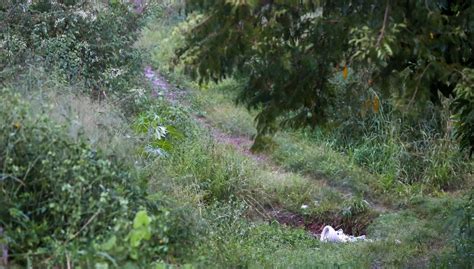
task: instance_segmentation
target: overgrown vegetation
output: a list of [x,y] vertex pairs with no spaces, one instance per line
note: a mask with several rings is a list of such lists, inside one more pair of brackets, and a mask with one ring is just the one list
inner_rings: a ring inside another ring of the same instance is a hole
[[166,196],[154,195],[148,191],[146,178],[136,172],[121,156],[107,157],[102,150],[90,147],[81,135],[75,142],[67,133],[65,127],[49,120],[46,113],[32,114],[29,103],[21,100],[20,96],[12,94],[5,88],[2,93],[1,130],[0,146],[2,171],[1,193],[2,193],[0,214],[7,244],[14,260],[19,263],[27,263],[44,266],[51,266],[55,264],[91,264],[110,261],[117,264],[133,263],[147,265],[151,262],[180,251],[191,243],[187,237],[177,238],[180,229],[184,229],[175,210],[171,215]]
[[[410,120],[418,121],[417,116],[424,113],[426,108],[434,104],[438,109],[441,105],[441,95],[455,100],[456,104],[452,107],[458,123],[457,134],[463,148],[470,151],[474,146],[471,111],[473,106],[472,87],[468,82],[472,81],[473,41],[471,27],[474,8],[473,3],[462,1],[399,2],[363,1],[353,2],[343,1],[190,1],[186,2],[195,24],[187,31],[186,42],[177,50],[177,55],[192,76],[202,81],[219,80],[234,75],[246,77],[246,81],[239,93],[239,99],[247,106],[260,109],[256,118],[258,134],[274,132],[277,126],[297,128],[322,125],[340,120],[347,106],[352,106],[350,116],[354,116],[365,101],[374,101],[374,110],[378,113],[380,100],[387,100],[392,109],[411,114]],[[347,80],[350,66],[358,78],[348,85],[347,94],[354,98],[341,106],[341,96],[336,94],[338,87],[331,80],[337,72]]]
[[[186,44],[185,33],[196,27],[202,15],[189,14],[182,1],[149,2],[145,1],[42,1],[9,1],[1,4],[2,23],[2,88],[0,97],[0,267],[7,263],[9,267],[82,268],[247,267],[282,268],[449,267],[470,268],[472,264],[472,163],[461,153],[453,136],[467,132],[451,133],[450,110],[427,106],[420,115],[403,114],[376,87],[359,96],[357,90],[364,77],[351,66],[331,76],[332,99],[337,103],[327,109],[332,119],[322,129],[282,130],[271,136],[262,136],[253,120],[266,107],[257,105],[250,111],[234,103],[250,77],[241,74],[218,82],[200,84],[186,76],[187,65],[176,61],[175,50]],[[339,244],[319,242],[317,234],[328,224],[355,235],[365,234],[374,241]],[[173,84],[151,83],[141,74],[160,71]],[[469,105],[462,103],[459,112],[469,114]],[[249,148],[254,138],[257,142],[252,149],[261,155],[251,155]],[[470,88],[468,76],[458,87]],[[357,97],[362,107],[348,106]],[[235,145],[232,139],[250,142]]]

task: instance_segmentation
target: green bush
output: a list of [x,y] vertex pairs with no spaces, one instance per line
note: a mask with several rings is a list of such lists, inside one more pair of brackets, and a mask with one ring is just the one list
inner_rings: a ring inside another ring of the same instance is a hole
[[[84,140],[72,141],[62,126],[55,125],[42,113],[32,115],[28,103],[4,88],[1,93],[0,110],[0,191],[0,225],[4,230],[4,236],[0,241],[6,241],[14,263],[23,264],[30,261],[37,265],[49,266],[63,264],[69,260],[76,264],[82,261],[94,262],[102,260],[104,255],[111,256],[109,260],[146,264],[162,259],[170,253],[182,252],[186,244],[191,246],[188,233],[178,232],[185,230],[180,224],[185,217],[191,214],[183,212],[173,215],[166,202],[166,197],[160,196],[150,197],[145,177],[132,176],[131,169],[118,158],[112,161],[104,157],[103,152],[93,150]],[[145,210],[150,218],[150,235],[142,236],[144,244],[132,234],[137,227],[132,221],[139,210]],[[130,247],[110,249],[111,253],[107,255],[107,247],[98,251],[97,245],[112,239],[112,234],[119,238],[124,246],[129,243]]]
[[68,0],[66,4],[56,1],[45,0],[32,2],[24,0],[18,1],[8,1],[1,6],[0,13],[4,19],[0,36],[2,40],[0,56],[2,60],[1,69],[6,69],[0,75],[10,79],[15,70],[22,70],[25,64],[41,62],[49,71],[53,71],[60,75],[65,82],[83,82],[95,97],[103,97],[129,89],[140,75],[141,69],[141,55],[139,50],[133,47],[141,24],[141,14],[133,11],[129,5],[121,1],[111,1],[106,7],[99,4],[73,0]]

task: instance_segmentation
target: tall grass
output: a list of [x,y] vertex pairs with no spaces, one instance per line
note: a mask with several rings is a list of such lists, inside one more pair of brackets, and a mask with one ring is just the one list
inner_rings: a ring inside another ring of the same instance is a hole
[[359,121],[353,120],[342,125],[334,130],[313,133],[311,139],[322,141],[336,150],[346,153],[355,164],[368,168],[373,173],[378,174],[385,189],[390,189],[401,185],[409,185],[420,191],[430,192],[444,189],[445,190],[459,189],[463,186],[472,184],[473,162],[464,154],[460,151],[456,141],[451,138],[449,133],[439,127],[440,118],[429,117],[417,123],[411,123],[409,118],[402,118],[394,112],[381,112]]
[[100,102],[92,100],[89,95],[85,95],[84,85],[78,84],[72,84],[62,81],[52,73],[48,72],[37,66],[31,66],[27,72],[20,74],[18,78],[9,82],[7,86],[14,89],[24,97],[30,104],[30,110],[36,114],[46,113],[50,119],[58,124],[67,126],[67,135],[71,138],[78,141],[81,139],[86,138],[92,147],[99,149],[108,154],[113,154],[119,156],[127,156],[126,152],[129,152],[134,146],[135,141],[131,138],[131,129],[121,107],[118,104],[115,99],[111,98]]

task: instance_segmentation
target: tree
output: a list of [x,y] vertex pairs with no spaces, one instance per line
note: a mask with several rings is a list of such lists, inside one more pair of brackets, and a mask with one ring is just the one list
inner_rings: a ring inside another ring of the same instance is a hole
[[371,86],[375,86],[387,96],[398,99],[400,105],[411,110],[428,102],[441,105],[440,96],[455,99],[453,109],[457,116],[458,124],[457,134],[463,147],[474,149],[474,101],[472,83],[474,35],[474,6],[472,1],[447,1],[443,0],[421,1],[408,0],[404,1],[328,0],[311,1],[279,0],[235,0],[223,1],[201,0],[187,0],[187,11],[198,21],[186,36],[186,45],[177,51],[177,56],[187,67],[191,75],[202,80],[219,80],[228,76],[237,75],[247,77],[247,82],[238,99],[251,107],[256,107],[261,110],[256,119],[259,134],[274,131],[276,124],[293,127],[315,126],[329,120],[328,110],[335,104],[334,86],[329,81],[336,74],[342,74],[346,79],[348,66],[367,77],[358,91],[362,94]]

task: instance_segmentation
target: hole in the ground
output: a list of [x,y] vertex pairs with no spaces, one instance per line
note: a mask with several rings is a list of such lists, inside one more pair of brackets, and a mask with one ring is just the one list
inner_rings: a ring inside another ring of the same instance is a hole
[[344,217],[337,214],[328,214],[328,216],[322,217],[306,216],[281,209],[274,209],[268,212],[270,216],[281,224],[293,227],[303,228],[313,235],[316,236],[320,234],[326,225],[330,225],[337,230],[339,229],[343,229],[344,233],[353,235],[355,236],[364,235],[368,226],[376,216],[376,213],[371,212],[367,212],[349,217]]

